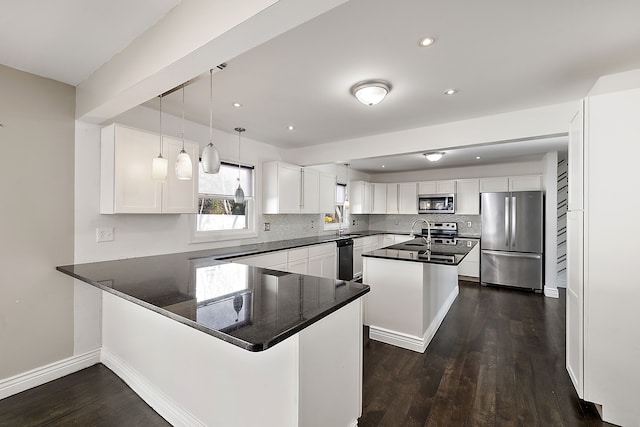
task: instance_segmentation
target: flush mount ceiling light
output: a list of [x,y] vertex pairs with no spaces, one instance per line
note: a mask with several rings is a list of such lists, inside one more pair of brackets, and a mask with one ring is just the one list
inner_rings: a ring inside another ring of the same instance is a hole
[[451,88],[444,91],[445,96],[446,95],[453,95],[457,93],[459,91],[456,89]]
[[443,152],[433,152],[431,153],[425,153],[423,154],[428,161],[434,162],[438,161],[443,157],[445,153]]
[[213,68],[210,71],[210,103],[209,144],[203,149],[202,154],[201,162],[204,172],[210,174],[217,174],[219,171],[221,163],[218,151],[213,142]]
[[391,84],[383,80],[370,80],[358,83],[351,88],[351,93],[364,105],[372,106],[381,102],[391,90]]
[[432,45],[436,42],[436,38],[434,37],[425,37],[421,39],[420,39],[418,43],[420,47],[427,47]]

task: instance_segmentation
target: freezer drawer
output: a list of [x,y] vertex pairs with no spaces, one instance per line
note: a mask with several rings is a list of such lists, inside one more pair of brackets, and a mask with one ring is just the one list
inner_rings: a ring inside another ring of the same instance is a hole
[[542,291],[543,275],[543,259],[542,254],[521,253],[484,250],[481,253],[481,266],[480,280],[482,284],[490,284],[533,289],[537,291]]

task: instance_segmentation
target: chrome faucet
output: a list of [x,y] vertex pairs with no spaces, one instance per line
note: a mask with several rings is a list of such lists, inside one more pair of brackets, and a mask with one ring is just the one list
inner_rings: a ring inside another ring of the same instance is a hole
[[[431,226],[433,225],[426,220],[421,218],[414,221],[411,227],[410,234],[411,237],[415,237],[414,230],[415,225],[420,222],[422,222],[426,224],[427,228],[427,237],[425,241],[427,245],[427,250],[431,250]],[[424,239],[424,236],[421,237]]]

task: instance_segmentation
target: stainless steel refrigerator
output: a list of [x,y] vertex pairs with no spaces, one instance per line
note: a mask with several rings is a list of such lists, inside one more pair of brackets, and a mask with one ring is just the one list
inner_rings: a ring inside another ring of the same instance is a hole
[[543,193],[538,191],[481,193],[481,214],[482,218],[480,280],[482,284],[489,284],[532,289],[538,292],[542,292],[543,282],[544,214],[543,205]]

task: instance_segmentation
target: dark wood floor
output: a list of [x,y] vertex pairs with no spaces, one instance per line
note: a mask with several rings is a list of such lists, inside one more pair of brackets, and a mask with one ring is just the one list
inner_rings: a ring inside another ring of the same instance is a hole
[[[363,415],[358,426],[599,426],[604,425],[593,407],[578,400],[566,372],[564,358],[564,295],[558,300],[520,291],[482,287],[477,284],[461,282],[460,294],[426,352],[422,354],[365,339]],[[149,407],[114,374],[101,364],[0,401],[0,426],[165,426],[170,425]]]
[[433,340],[424,354],[365,339],[363,399],[363,413],[358,427],[390,426],[600,426],[609,424],[602,423],[594,407],[579,400],[565,369],[565,301],[563,292],[560,299],[552,299],[524,291],[480,286],[476,283],[460,282],[460,293]]

